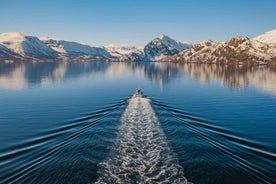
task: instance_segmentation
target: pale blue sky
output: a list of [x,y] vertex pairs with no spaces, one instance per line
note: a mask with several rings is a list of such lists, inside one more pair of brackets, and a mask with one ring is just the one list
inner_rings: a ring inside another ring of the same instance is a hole
[[142,45],[163,33],[171,37],[181,41],[189,41],[194,43],[208,39],[216,41],[222,41],[240,35],[251,37],[276,28],[276,0],[234,0],[230,1],[216,0],[143,0],[138,1],[130,0],[45,0],[45,1],[33,0],[0,0],[0,33],[13,31],[22,32],[28,35],[44,36],[77,41],[94,45],[123,44]]

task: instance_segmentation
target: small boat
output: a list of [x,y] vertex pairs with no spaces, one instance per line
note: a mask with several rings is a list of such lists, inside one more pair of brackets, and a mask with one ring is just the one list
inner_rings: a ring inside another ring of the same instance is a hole
[[144,95],[141,89],[139,88],[138,88],[133,96],[134,97],[143,97]]

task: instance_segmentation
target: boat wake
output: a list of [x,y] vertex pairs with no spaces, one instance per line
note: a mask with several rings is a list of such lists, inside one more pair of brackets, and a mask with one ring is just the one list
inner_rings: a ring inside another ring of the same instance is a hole
[[151,106],[149,99],[141,97],[134,97],[129,100],[129,103],[121,118],[117,136],[113,146],[111,148],[108,158],[99,164],[99,168],[98,172],[99,176],[96,183],[172,183],[188,183],[186,178],[184,176],[183,168],[179,165],[177,157],[168,144],[167,140],[153,109]]
[[[234,168],[239,173],[239,177],[246,182],[240,181],[240,183],[274,183],[275,179],[275,166],[276,154],[268,147],[254,140],[242,136],[233,131],[217,125],[211,121],[185,111],[181,110],[154,99],[151,99],[153,107],[158,109],[162,109],[163,116],[170,119],[165,123],[175,123],[182,126],[182,129],[186,128],[189,133],[189,138],[196,136],[202,145],[201,147],[195,147],[195,140],[191,141],[187,140],[181,147],[185,147],[185,154],[187,153],[186,159],[194,162],[188,166],[189,171],[193,171],[189,167],[192,165],[200,164],[200,158],[203,160],[207,158],[203,155],[208,155],[209,159],[208,163],[211,164],[215,160],[222,159],[225,165],[216,163],[216,166],[224,167],[224,170],[232,170],[229,175],[233,178]],[[195,149],[198,149],[199,155],[195,156]],[[201,182],[206,184],[206,177]],[[184,132],[180,132],[183,139]],[[224,183],[231,183],[231,180]],[[207,168],[207,163],[203,168]],[[200,178],[200,174],[195,177]],[[207,145],[211,146],[210,147],[209,151]],[[206,151],[202,154],[201,150]],[[195,158],[191,159],[192,155]],[[179,138],[175,138],[177,141]],[[213,151],[219,151],[216,153]]]
[[[56,183],[62,176],[55,170],[51,177],[46,177],[44,176],[50,173],[45,173],[46,168],[50,165],[58,162],[64,158],[63,154],[67,152],[63,151],[69,148],[73,143],[75,148],[79,143],[78,139],[85,137],[94,127],[105,122],[108,117],[112,117],[115,113],[127,103],[127,99],[124,99],[107,106],[103,107],[99,110],[82,114],[75,119],[65,121],[62,125],[48,130],[35,135],[30,139],[24,140],[18,144],[0,148],[0,183]],[[76,159],[72,155],[72,160]],[[74,150],[71,147],[70,150]]]

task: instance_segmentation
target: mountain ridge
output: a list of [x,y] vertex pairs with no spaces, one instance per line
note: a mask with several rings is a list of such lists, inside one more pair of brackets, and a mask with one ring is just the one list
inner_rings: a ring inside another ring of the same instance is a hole
[[259,64],[265,64],[276,61],[276,39],[272,36],[276,35],[276,31],[274,30],[269,32],[270,34],[265,33],[256,37],[251,39],[246,37],[240,36],[235,37],[225,41],[216,43],[208,41],[199,43],[195,45],[189,49],[183,51],[173,56],[164,58],[160,61],[181,62],[209,63],[221,63],[225,64],[230,63],[236,63],[240,64],[244,63]]
[[24,34],[16,32],[0,33],[0,60],[17,60],[21,61],[32,60],[40,61],[45,60],[63,60],[67,61],[74,60],[85,60],[90,61],[94,60],[113,61],[161,61],[184,62],[213,63],[250,63],[265,64],[276,61],[276,29],[275,29],[250,39],[242,36],[238,36],[225,41],[216,43],[210,40],[206,40],[193,45],[188,42],[180,42],[171,38],[168,36],[163,34],[153,39],[142,47],[138,47],[127,45],[113,45],[102,47],[95,47],[76,42],[50,38],[40,38],[33,36],[27,36]]
[[168,36],[164,34],[159,35],[161,36],[155,38],[149,42],[139,50],[135,52],[128,53],[114,59],[111,61],[157,61],[167,56],[171,56],[176,54],[192,46],[189,42],[182,43],[173,39]]
[[57,52],[62,56],[66,57],[67,56],[84,56],[84,55],[88,56],[92,56],[96,58],[98,57],[101,58],[108,58],[112,57],[109,52],[107,52],[104,48],[98,47],[93,47],[89,45],[82,44],[77,42],[71,41],[62,40],[49,38],[40,38],[46,45]]

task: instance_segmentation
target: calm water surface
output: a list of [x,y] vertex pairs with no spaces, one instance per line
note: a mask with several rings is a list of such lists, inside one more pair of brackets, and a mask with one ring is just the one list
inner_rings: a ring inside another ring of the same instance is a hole
[[[254,67],[159,63],[110,63],[100,62],[58,63],[53,62],[22,64],[18,63],[0,64],[0,183],[183,183],[188,182],[199,183],[274,183],[276,178],[276,70],[264,67]],[[146,98],[136,99],[130,98],[138,86],[145,92]]]

